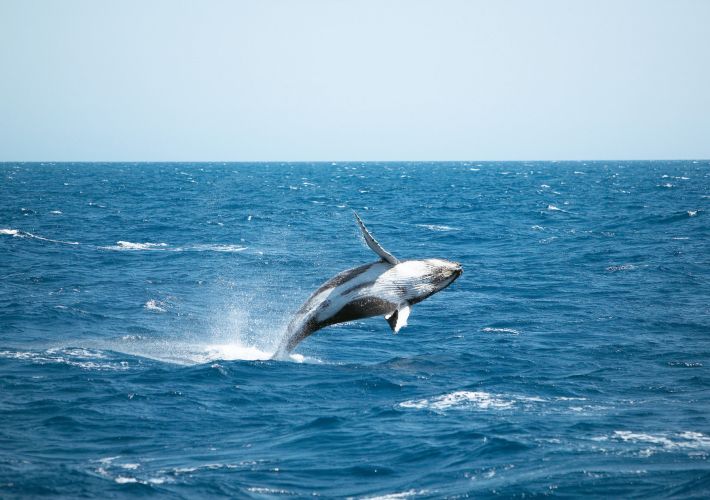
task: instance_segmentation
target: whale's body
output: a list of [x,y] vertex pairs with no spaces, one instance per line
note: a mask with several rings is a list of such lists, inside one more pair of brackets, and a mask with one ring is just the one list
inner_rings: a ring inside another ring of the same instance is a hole
[[292,350],[304,339],[313,333],[330,325],[375,316],[384,316],[395,333],[405,326],[412,306],[451,284],[462,272],[460,264],[441,259],[409,260],[401,262],[382,248],[372,236],[356,214],[356,218],[368,246],[380,256],[381,260],[341,272],[317,289],[296,313],[290,322],[285,336],[275,354],[275,358],[281,357]]

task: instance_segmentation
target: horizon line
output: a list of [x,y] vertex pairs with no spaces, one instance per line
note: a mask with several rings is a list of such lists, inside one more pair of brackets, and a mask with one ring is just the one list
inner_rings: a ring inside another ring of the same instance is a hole
[[386,163],[580,163],[591,162],[595,163],[608,162],[652,162],[675,161],[686,161],[701,162],[710,161],[710,158],[684,158],[659,158],[625,159],[614,158],[606,159],[538,159],[516,160],[394,160],[0,160],[0,164],[19,163],[48,163],[55,164],[100,163],[109,164],[132,163],[154,164],[183,163],[214,164],[218,163],[241,164],[271,164],[275,163],[294,164],[326,164],[375,163],[379,164]]

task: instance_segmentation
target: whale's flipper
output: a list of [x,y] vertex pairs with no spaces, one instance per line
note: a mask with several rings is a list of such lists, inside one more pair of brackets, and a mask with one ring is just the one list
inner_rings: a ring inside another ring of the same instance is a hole
[[390,314],[385,316],[385,318],[388,322],[393,332],[393,333],[397,334],[400,329],[407,326],[408,317],[411,311],[411,307],[409,303],[405,302],[399,306],[400,307]]
[[360,228],[367,245],[385,261],[393,265],[396,265],[400,262],[394,256],[382,248],[381,246],[374,238],[368,230],[356,212],[354,212],[357,222]]

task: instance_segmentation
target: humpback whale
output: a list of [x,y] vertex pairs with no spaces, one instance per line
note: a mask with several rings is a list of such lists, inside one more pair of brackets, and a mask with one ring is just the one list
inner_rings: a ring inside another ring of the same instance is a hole
[[368,246],[380,257],[378,261],[343,271],[325,283],[313,293],[295,314],[288,325],[286,333],[272,359],[283,358],[303,340],[315,332],[330,325],[376,316],[383,316],[395,334],[406,325],[412,306],[445,288],[461,275],[463,271],[459,263],[436,258],[400,261],[380,245],[363,223],[358,214],[354,213],[357,223]]

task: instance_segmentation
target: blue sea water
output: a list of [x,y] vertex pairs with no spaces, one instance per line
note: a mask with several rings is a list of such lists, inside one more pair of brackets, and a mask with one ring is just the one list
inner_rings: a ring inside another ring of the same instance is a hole
[[[707,498],[710,493],[710,162],[503,163],[153,164],[0,164],[0,498],[126,496],[274,498],[288,497],[427,498],[561,496]],[[385,248],[401,259],[439,257],[461,262],[466,272],[450,287],[413,307],[408,327],[394,336],[383,318],[373,318],[328,328],[302,342],[289,362],[268,360],[292,313],[316,287],[340,271],[377,259],[361,240],[351,210],[356,209]]]

